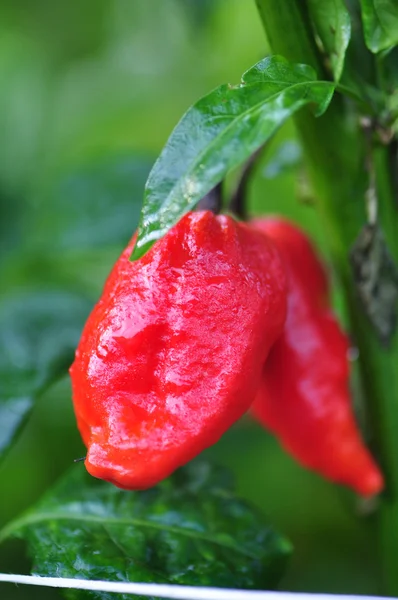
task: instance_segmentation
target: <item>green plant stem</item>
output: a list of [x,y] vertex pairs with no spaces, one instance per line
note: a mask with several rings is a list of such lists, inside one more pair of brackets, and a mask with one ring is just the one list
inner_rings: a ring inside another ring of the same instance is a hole
[[[328,240],[335,266],[344,288],[353,332],[359,348],[361,372],[366,392],[367,405],[374,431],[374,447],[386,475],[387,489],[383,497],[378,515],[378,526],[380,534],[380,552],[384,594],[398,596],[398,570],[395,564],[398,553],[398,340],[396,335],[390,349],[382,348],[358,304],[348,260],[348,252],[354,240],[366,222],[365,205],[365,194],[368,177],[365,167],[365,139],[358,122],[353,122],[352,111],[347,110],[347,104],[340,98],[335,98],[327,112],[323,117],[316,120],[308,110],[300,111],[295,120],[307,160],[310,177],[317,193],[319,214]],[[323,66],[315,45],[305,4],[302,0],[256,0],[259,12],[273,52],[285,56],[289,61],[310,64],[317,72],[319,77],[324,77]],[[398,259],[398,236],[394,234],[397,218],[391,187],[387,152],[383,149],[374,151],[373,155],[380,204],[383,208],[382,221],[387,227],[386,235],[393,255]]]

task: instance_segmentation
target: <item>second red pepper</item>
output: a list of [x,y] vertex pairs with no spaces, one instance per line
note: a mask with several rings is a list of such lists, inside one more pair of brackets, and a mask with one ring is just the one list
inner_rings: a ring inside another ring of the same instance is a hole
[[378,493],[383,487],[383,477],[361,438],[352,410],[349,387],[348,339],[339,326],[329,307],[328,286],[325,271],[305,234],[292,224],[281,219],[263,219],[252,222],[253,226],[267,234],[275,243],[284,260],[288,276],[288,311],[284,331],[272,349],[264,369],[262,384],[252,409],[259,421],[276,435],[284,447],[304,466],[314,470],[333,481],[350,486],[360,494],[368,496]]

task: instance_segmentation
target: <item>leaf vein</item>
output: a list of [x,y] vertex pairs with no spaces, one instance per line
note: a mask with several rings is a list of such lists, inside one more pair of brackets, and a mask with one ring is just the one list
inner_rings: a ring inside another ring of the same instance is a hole
[[136,527],[149,528],[176,534],[181,536],[190,537],[196,540],[202,540],[214,545],[228,549],[253,559],[257,559],[259,557],[238,545],[229,544],[214,538],[210,535],[195,530],[148,521],[132,518],[113,518],[106,517],[106,523],[104,523],[104,517],[91,515],[78,515],[66,513],[43,513],[38,515],[28,515],[12,522],[4,527],[0,534],[0,543],[10,537],[18,531],[30,525],[39,524],[46,521],[56,520],[63,520],[80,521],[86,523],[93,523],[101,525],[105,530],[108,525],[131,525]]

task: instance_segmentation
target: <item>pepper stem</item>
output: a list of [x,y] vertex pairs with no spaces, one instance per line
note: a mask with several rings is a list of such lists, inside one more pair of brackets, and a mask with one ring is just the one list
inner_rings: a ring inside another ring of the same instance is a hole
[[264,145],[254,152],[245,164],[241,173],[238,183],[229,203],[228,207],[231,212],[243,220],[247,220],[248,216],[247,211],[247,206],[248,186],[258,163],[258,160],[264,149]]
[[209,210],[215,214],[219,214],[222,208],[223,202],[223,182],[220,182],[205,195],[199,202],[197,206],[197,210]]

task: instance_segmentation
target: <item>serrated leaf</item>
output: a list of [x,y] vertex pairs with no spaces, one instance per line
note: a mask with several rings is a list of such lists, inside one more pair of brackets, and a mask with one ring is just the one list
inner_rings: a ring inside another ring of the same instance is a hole
[[331,67],[335,81],[339,81],[343,70],[346,51],[351,37],[351,21],[349,12],[346,7],[344,0],[308,0],[308,9],[316,31],[322,43],[324,49],[329,58]]
[[[269,589],[274,588],[281,576],[291,545],[272,529],[259,512],[234,495],[228,473],[197,459],[154,488],[143,492],[128,492],[92,478],[78,465],[30,512],[3,530],[0,540],[12,535],[26,538],[34,563],[34,573],[44,576],[67,577],[113,581],[134,581],[164,583]],[[80,599],[89,597],[113,600],[115,596],[105,593],[69,591],[68,598]]]
[[366,45],[373,53],[377,53],[385,49],[398,44],[398,4],[396,0],[361,0],[361,6],[363,26]]
[[81,252],[90,249],[99,249],[112,245],[123,247],[131,237],[138,224],[139,215],[145,183],[153,163],[151,158],[137,155],[108,156],[89,164],[83,165],[56,180],[46,194],[45,199],[36,207],[33,215],[29,215],[29,230],[33,232],[35,246],[44,249],[51,247],[53,252],[71,250]]
[[174,130],[149,176],[146,186],[137,242],[132,257],[136,259],[143,255],[155,241],[163,236],[184,214],[195,206],[200,199],[222,180],[229,170],[241,164],[263,144],[268,140],[287,118],[307,104],[315,105],[316,114],[320,116],[326,109],[332,96],[334,88],[331,82],[318,81],[312,68],[306,65],[291,64],[282,57],[272,56],[261,61],[245,73],[240,84],[235,86],[223,85],[204,97],[189,109]]
[[0,306],[0,460],[12,444],[18,432],[32,409],[36,396],[57,377],[66,372],[73,359],[74,353],[82,327],[90,309],[90,303],[85,299],[70,292],[57,291],[24,293],[4,300]]

